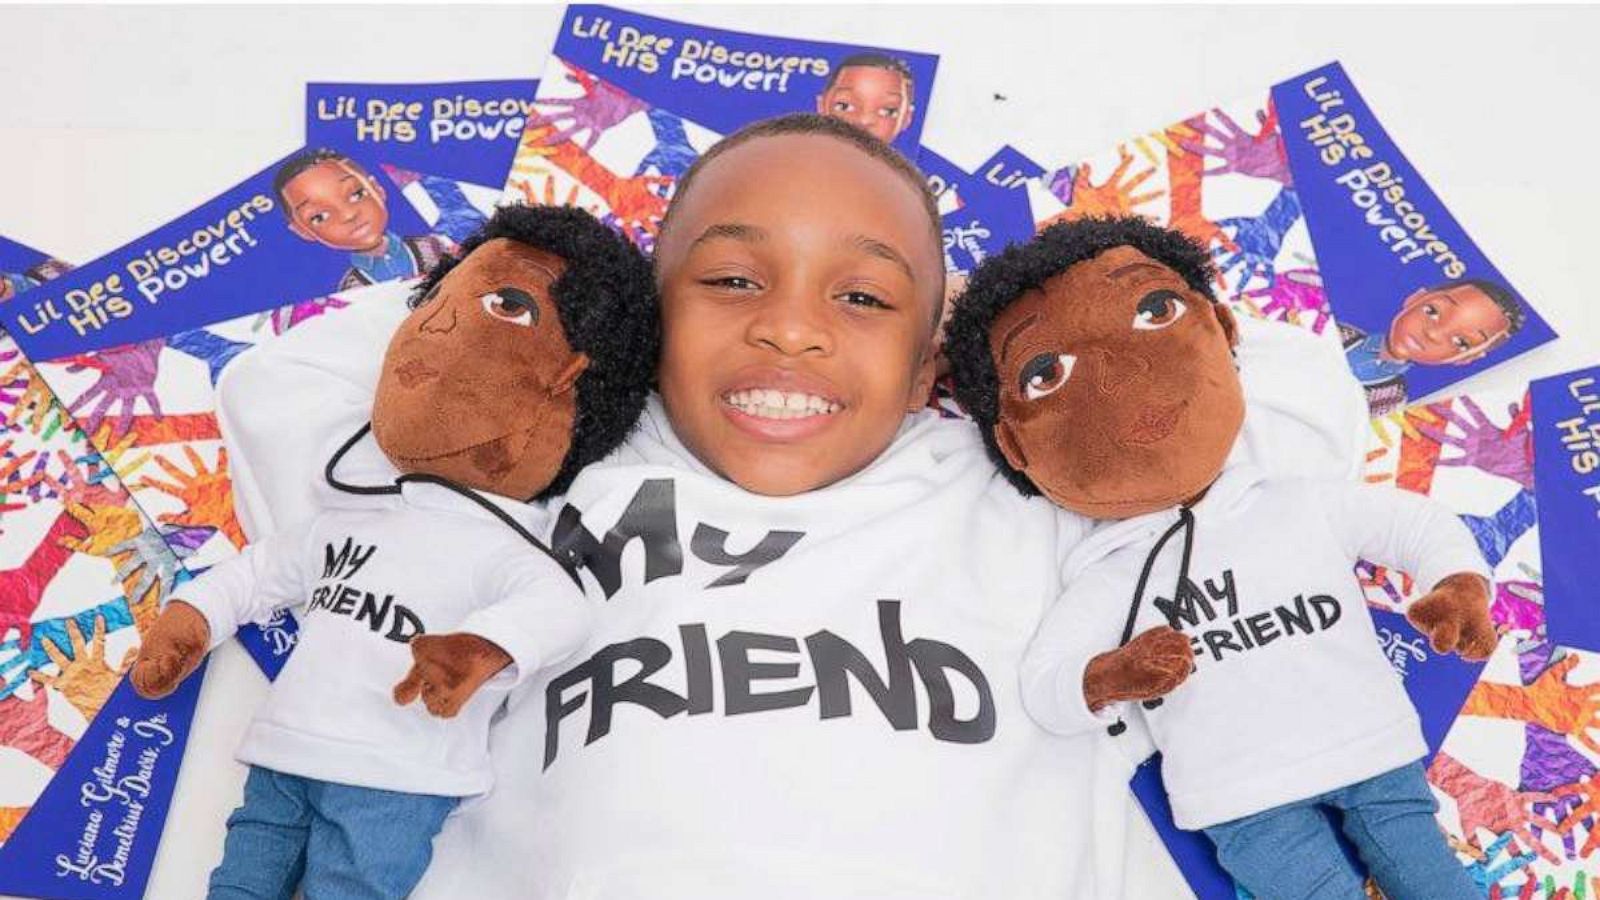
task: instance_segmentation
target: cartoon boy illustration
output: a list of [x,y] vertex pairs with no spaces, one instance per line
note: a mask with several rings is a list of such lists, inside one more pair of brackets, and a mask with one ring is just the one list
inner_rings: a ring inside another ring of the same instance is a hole
[[362,166],[337,151],[319,147],[297,155],[285,163],[275,175],[273,187],[292,231],[303,239],[350,253],[351,266],[338,285],[340,291],[360,286],[413,277],[429,270],[453,248],[440,236],[401,237],[387,230],[389,220],[384,189]]
[[1404,373],[1414,365],[1464,365],[1477,361],[1515,335],[1525,323],[1525,313],[1519,301],[1506,286],[1480,279],[1464,279],[1419,289],[1405,299],[1386,332],[1368,334],[1346,323],[1339,326],[1351,370],[1365,387],[1373,414],[1380,415],[1406,402]]
[[0,271],[0,301],[8,300],[15,296],[28,290],[36,284],[23,274]]
[[912,73],[904,61],[880,53],[869,52],[850,55],[834,69],[817,100],[817,113],[846,121],[887,143],[892,143],[912,122],[915,111]]

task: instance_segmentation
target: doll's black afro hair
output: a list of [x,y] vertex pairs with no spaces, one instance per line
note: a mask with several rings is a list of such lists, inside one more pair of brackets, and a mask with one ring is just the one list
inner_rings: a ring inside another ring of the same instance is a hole
[[567,262],[563,273],[552,285],[551,294],[570,347],[589,356],[590,364],[575,382],[576,419],[570,448],[550,485],[535,500],[563,493],[581,468],[606,456],[621,443],[639,420],[655,376],[659,345],[659,303],[650,262],[639,249],[585,211],[563,206],[501,206],[481,229],[462,242],[456,255],[445,257],[418,283],[410,300],[412,309],[424,303],[429,292],[467,255],[488,241],[503,237],[553,253]]
[[1216,302],[1212,286],[1215,270],[1207,250],[1177,230],[1158,227],[1139,217],[1088,217],[1052,225],[1025,243],[1013,245],[975,267],[964,293],[957,299],[946,332],[944,351],[950,363],[957,401],[978,424],[990,456],[1000,471],[1025,497],[1039,494],[1037,487],[1021,472],[1012,467],[1001,452],[994,433],[1000,410],[998,374],[991,354],[989,331],[998,314],[1012,302],[1073,266],[1118,246],[1131,246],[1177,273],[1191,289]]

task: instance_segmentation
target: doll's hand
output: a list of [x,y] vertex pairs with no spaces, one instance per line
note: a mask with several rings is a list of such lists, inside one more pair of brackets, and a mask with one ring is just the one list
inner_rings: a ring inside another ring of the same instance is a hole
[[1085,700],[1092,711],[1097,711],[1112,702],[1155,699],[1169,693],[1184,682],[1193,669],[1193,652],[1188,638],[1171,627],[1159,626],[1140,633],[1124,646],[1094,657],[1086,668],[1083,687]]
[[1486,579],[1471,573],[1458,573],[1445,577],[1426,595],[1414,603],[1406,613],[1407,619],[1421,631],[1427,634],[1435,653],[1456,652],[1466,660],[1485,660],[1493,651],[1498,640],[1488,608],[1489,592]]
[[483,683],[511,663],[511,657],[495,643],[476,635],[458,633],[442,635],[420,635],[410,641],[414,662],[407,674],[394,688],[393,696],[397,705],[406,706],[420,697],[429,712],[441,718],[454,717]]
[[135,691],[145,699],[158,699],[168,695],[200,665],[210,644],[210,631],[205,617],[194,607],[180,601],[170,602],[143,636],[138,658],[129,676]]

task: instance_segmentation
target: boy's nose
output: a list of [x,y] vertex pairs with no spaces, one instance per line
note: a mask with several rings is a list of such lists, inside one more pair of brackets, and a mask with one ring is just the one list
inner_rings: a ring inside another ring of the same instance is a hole
[[775,350],[785,355],[800,355],[811,352],[827,355],[832,352],[832,338],[827,328],[818,318],[818,313],[803,299],[778,295],[769,297],[750,322],[747,337],[751,343]]

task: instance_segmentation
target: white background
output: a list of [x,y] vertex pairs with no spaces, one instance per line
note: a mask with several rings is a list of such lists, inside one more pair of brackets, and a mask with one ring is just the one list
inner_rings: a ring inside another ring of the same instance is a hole
[[[1600,261],[1600,51],[1600,10],[1593,8],[1162,8],[659,7],[658,14],[729,28],[935,52],[942,57],[923,142],[968,168],[1008,141],[1049,167],[1069,162],[1224,101],[1261,95],[1273,82],[1339,58],[1390,133],[1492,260],[1564,337],[1477,377],[1463,388],[1502,387],[1600,361],[1600,298],[1583,260]],[[189,209],[301,145],[304,81],[430,81],[537,77],[561,17],[560,7],[367,7],[0,8],[0,233],[75,263],[91,260]],[[148,896],[162,900],[203,896],[205,874],[219,857],[224,819],[238,799],[243,773],[229,755],[266,683],[236,645],[228,644],[214,656]],[[1128,897],[1186,894],[1135,808]]]

